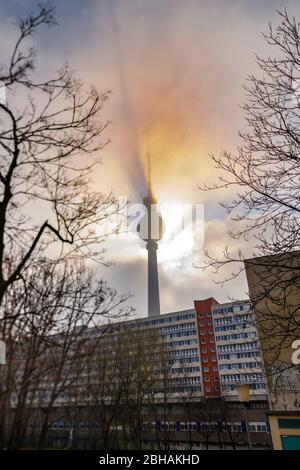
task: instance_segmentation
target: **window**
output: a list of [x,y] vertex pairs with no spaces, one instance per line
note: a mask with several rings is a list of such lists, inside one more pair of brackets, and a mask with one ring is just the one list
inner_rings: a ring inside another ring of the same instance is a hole
[[268,432],[266,424],[264,422],[258,423],[253,422],[249,424],[250,430],[253,432]]
[[207,349],[206,348],[202,348],[202,353],[207,353]]
[[206,382],[210,382],[210,377],[204,377],[204,381]]
[[278,419],[278,424],[280,429],[300,429],[300,419],[290,418],[292,419]]
[[242,430],[241,425],[239,424],[233,424],[231,427],[233,432],[241,432]]
[[204,373],[205,372],[209,372],[209,368],[210,367],[206,366],[204,367],[203,368]]

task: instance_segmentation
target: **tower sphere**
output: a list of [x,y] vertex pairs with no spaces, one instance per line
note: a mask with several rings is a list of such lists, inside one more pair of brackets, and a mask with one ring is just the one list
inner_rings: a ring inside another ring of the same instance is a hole
[[145,213],[137,229],[140,236],[146,243],[152,240],[158,241],[162,239],[164,231],[164,225],[162,217],[158,210],[157,201],[153,194],[149,192],[147,196],[143,198],[143,204],[145,207]]

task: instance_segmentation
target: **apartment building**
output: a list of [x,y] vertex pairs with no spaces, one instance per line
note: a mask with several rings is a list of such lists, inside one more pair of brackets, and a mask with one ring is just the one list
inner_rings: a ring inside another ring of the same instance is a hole
[[238,301],[239,302],[212,305],[212,315],[220,381],[222,395],[231,399],[237,398],[236,384],[249,384],[251,399],[267,399],[267,385],[263,367],[262,355],[256,326],[254,312],[250,301]]
[[[267,400],[267,384],[264,376],[262,358],[253,309],[249,300],[220,304],[213,298],[194,301],[194,309],[169,313],[156,316],[124,321],[111,326],[112,332],[128,330],[136,330],[145,334],[149,331],[157,331],[159,335],[164,341],[168,352],[169,372],[170,400],[179,401],[184,395],[189,397],[191,401],[198,401],[201,397],[212,398],[222,397],[232,400],[237,399],[236,385],[247,383],[250,388],[251,399]],[[94,332],[99,335],[99,328]],[[87,334],[92,334],[91,328]]]
[[[168,372],[168,387],[170,391],[169,400],[178,401],[184,396],[189,396],[189,400],[196,401],[202,396],[201,375],[201,369],[199,353],[199,336],[196,319],[196,314],[193,308],[188,310],[174,312],[153,317],[142,318],[118,323],[117,325],[112,325],[112,331],[119,330],[134,330],[139,331],[145,334],[149,331],[157,331],[159,335],[164,341],[168,356],[169,369]],[[157,398],[164,393],[164,390],[158,390]]]
[[[242,446],[247,445],[243,407],[237,398],[236,385],[249,382],[251,390],[251,401],[249,420],[250,429],[257,447],[269,443],[265,412],[268,408],[260,352],[252,308],[249,301],[221,304],[212,298],[195,301],[194,308],[155,316],[123,321],[100,327],[82,327],[77,338],[85,338],[84,345],[94,342],[97,347],[88,362],[88,369],[84,366],[78,368],[76,361],[69,366],[67,361],[65,367],[71,387],[59,387],[49,417],[47,446],[73,446],[76,438],[83,442],[77,446],[100,445],[102,412],[101,407],[113,408],[119,382],[125,380],[133,394],[128,402],[118,402],[118,418],[114,419],[115,433],[129,433],[125,406],[133,406],[135,390],[135,368],[131,366],[126,371],[131,360],[130,356],[137,340],[146,338],[146,350],[151,354],[156,347],[151,338],[154,331],[154,338],[162,338],[167,359],[167,372],[164,383],[158,380],[153,390],[148,390],[148,384],[144,383],[143,428],[143,438],[147,446],[156,439],[167,439],[175,445],[179,444],[184,449],[184,441],[193,441],[193,445],[203,445],[205,431],[212,434],[211,445],[219,446],[220,429],[222,433],[222,442],[230,447],[230,430],[234,435],[234,439]],[[47,373],[43,380],[28,395],[28,405],[32,411],[29,416],[27,438],[30,446],[39,434],[52,393],[51,375]],[[145,359],[144,351],[133,360],[137,368]],[[11,398],[12,413],[18,406],[18,398],[15,392]],[[154,360],[155,374],[161,375],[160,361],[156,365]],[[117,352],[113,341],[120,348]],[[145,361],[147,367],[153,363]],[[99,406],[99,392],[102,400]],[[125,340],[123,345],[122,332]]]

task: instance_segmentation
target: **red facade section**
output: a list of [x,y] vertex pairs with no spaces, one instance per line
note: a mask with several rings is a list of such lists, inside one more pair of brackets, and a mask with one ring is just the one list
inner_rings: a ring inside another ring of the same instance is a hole
[[213,298],[209,298],[207,299],[194,301],[197,320],[197,325],[199,344],[199,350],[201,366],[202,380],[203,391],[204,397],[217,397],[221,396],[220,380],[214,331],[212,312],[212,306],[215,304],[220,304]]

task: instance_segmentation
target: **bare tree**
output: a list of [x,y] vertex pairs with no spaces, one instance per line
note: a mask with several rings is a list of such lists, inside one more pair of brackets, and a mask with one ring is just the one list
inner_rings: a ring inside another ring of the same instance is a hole
[[[175,389],[172,382],[175,379],[176,375],[172,369],[174,366],[174,361],[170,356],[167,341],[165,340],[159,343],[160,345],[157,352],[157,362],[156,360],[157,378],[158,382],[156,387],[153,387],[153,393],[151,411],[155,421],[155,437],[157,450],[158,449],[170,450],[171,428],[171,406],[170,402]],[[161,420],[163,424],[163,430],[158,428],[158,422]]]
[[157,331],[153,329],[146,332],[139,328],[129,333],[130,343],[128,351],[128,359],[122,370],[126,371],[124,386],[125,395],[124,402],[125,418],[129,428],[129,436],[131,443],[139,449],[142,449],[142,435],[144,431],[144,421],[146,414],[149,409],[153,409],[153,404],[157,399],[157,395],[160,382],[160,372],[162,368],[162,363],[163,343]]
[[86,403],[88,408],[88,415],[96,424],[96,432],[94,433],[102,445],[103,449],[114,449],[118,447],[122,437],[120,431],[122,424],[122,417],[124,414],[124,404],[126,393],[126,387],[129,387],[130,375],[128,375],[128,363],[130,363],[131,357],[129,353],[132,337],[130,334],[116,334],[112,325],[112,329],[97,342],[97,345],[92,355],[90,354],[87,362],[88,392]]
[[104,449],[125,448],[129,445],[141,449],[143,445],[142,436],[146,429],[146,421],[151,415],[153,406],[157,401],[158,387],[160,382],[161,362],[161,339],[156,332],[148,332],[146,336],[143,330],[129,326],[114,324],[99,340],[93,354],[89,354],[87,364],[87,373],[88,379],[87,386],[83,391],[79,400],[81,404],[85,403],[88,413],[89,419],[97,423],[96,431],[92,434],[101,442]]
[[180,361],[182,372],[180,375],[181,387],[180,400],[182,404],[184,412],[184,415],[187,421],[187,439],[189,450],[193,450],[192,429],[192,422],[195,417],[194,414],[194,410],[198,405],[197,403],[199,399],[197,392],[194,385],[192,385],[191,375],[189,371],[189,364],[184,359]]
[[[231,445],[233,450],[236,450],[236,443],[232,429],[232,422],[234,421],[236,414],[233,408],[230,408],[230,402],[226,399],[226,395],[218,400],[218,404],[217,407],[219,416],[218,417],[219,428],[218,426],[219,433],[219,441],[220,439],[221,431],[227,433],[228,439]],[[222,446],[222,443],[219,444]]]
[[[35,50],[29,45],[40,26],[55,26],[55,13],[50,4],[39,6],[37,12],[18,22],[19,33],[8,62],[0,67],[0,82],[5,86],[7,101],[0,101],[0,146],[1,152],[0,175],[0,305],[8,287],[22,278],[32,256],[49,253],[50,245],[54,245],[51,254],[60,249],[69,254],[101,257],[100,240],[96,230],[98,224],[116,211],[116,204],[113,198],[92,190],[90,183],[91,172],[99,161],[98,153],[106,143],[101,137],[108,123],[101,120],[101,111],[109,92],[102,92],[93,87],[86,89],[81,81],[77,79],[69,65],[62,66],[53,78],[45,80],[35,73]],[[9,253],[15,254],[8,262]]]
[[[237,194],[231,202],[222,204],[227,210],[234,228],[230,233],[231,238],[252,244],[253,252],[246,261],[246,268],[251,298],[254,304],[263,351],[268,349],[268,361],[270,366],[275,363],[282,353],[300,333],[299,291],[300,285],[300,259],[299,255],[300,241],[299,221],[300,207],[299,199],[300,153],[300,27],[298,22],[285,11],[278,12],[281,22],[275,29],[270,23],[268,32],[264,36],[271,53],[266,57],[257,57],[259,73],[249,76],[245,84],[246,99],[242,107],[245,114],[247,129],[240,134],[241,144],[234,153],[223,151],[220,155],[211,157],[221,172],[219,183],[206,189],[220,188],[232,190],[237,187]],[[236,278],[244,269],[245,254],[241,248],[237,256],[226,248],[223,257],[217,257],[207,252],[208,262],[216,271],[229,265],[232,272],[226,280]],[[290,358],[282,358],[286,369],[291,366]]]
[[216,412],[214,400],[202,398],[197,409],[196,416],[199,421],[198,433],[203,437],[205,444],[206,450],[210,449],[209,448],[209,444],[211,437],[215,434],[216,430],[215,424]]
[[[8,313],[1,325],[1,333],[5,327],[5,337],[10,340],[8,344],[7,365],[1,368],[1,406],[0,413],[3,432],[2,445],[11,448],[18,448],[24,444],[28,435],[28,424],[32,422],[35,413],[40,423],[39,435],[34,435],[40,448],[44,447],[58,406],[65,408],[65,413],[73,404],[72,400],[74,388],[87,387],[86,363],[94,355],[97,340],[91,340],[87,332],[99,328],[97,339],[109,328],[102,324],[118,317],[127,316],[131,311],[130,307],[122,307],[128,296],[120,296],[103,281],[97,277],[96,273],[81,262],[66,260],[63,264],[46,261],[40,267],[34,266],[29,277],[29,270],[26,271],[26,296],[18,283],[12,285],[4,297],[5,301],[10,300]],[[78,385],[78,376],[84,381]],[[9,312],[12,312],[10,324],[8,320],[10,317]]]

